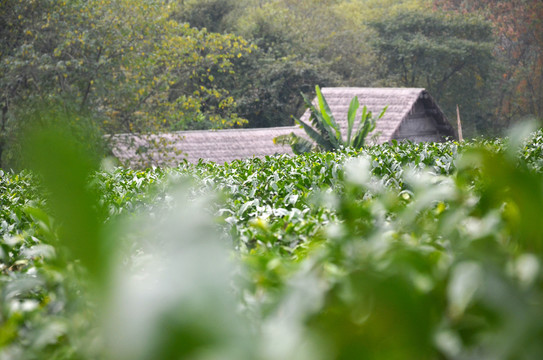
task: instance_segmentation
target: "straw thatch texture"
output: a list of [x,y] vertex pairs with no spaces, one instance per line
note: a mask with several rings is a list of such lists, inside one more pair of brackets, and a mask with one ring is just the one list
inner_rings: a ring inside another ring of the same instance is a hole
[[211,130],[177,132],[168,134],[139,136],[131,135],[118,135],[112,138],[114,155],[123,161],[127,162],[132,166],[140,167],[152,164],[169,165],[176,165],[184,159],[195,164],[201,159],[205,161],[212,161],[220,164],[238,159],[254,157],[262,157],[275,154],[292,153],[289,146],[274,145],[273,141],[275,137],[293,132],[299,135],[304,135],[303,130],[297,127],[277,127],[275,128]]
[[[273,137],[293,132],[299,135],[305,136],[304,131],[297,126],[256,129],[235,129],[223,130],[187,131],[156,135],[140,135],[124,134],[111,137],[114,155],[124,162],[132,166],[163,165],[175,165],[184,159],[194,163],[201,159],[220,163],[229,162],[239,159],[285,153],[292,154],[290,147],[273,144]],[[388,108],[383,118],[378,121],[374,132],[369,135],[369,142],[376,144],[387,142],[393,139],[402,140],[407,139],[415,142],[426,141],[442,141],[446,138],[456,138],[455,131],[430,95],[424,89],[418,88],[323,88],[322,92],[345,136],[347,129],[347,113],[350,102],[354,96],[358,97],[361,107],[365,105],[376,117],[386,105]],[[301,118],[307,122],[309,118],[309,110]],[[358,124],[361,108],[354,124]]]
[[[361,109],[364,105],[377,117],[384,107],[388,106],[384,116],[376,123],[376,129],[369,135],[370,141],[373,137],[373,143],[379,144],[395,139],[401,140],[406,139],[417,141],[416,137],[421,131],[430,132],[433,124],[434,132],[437,136],[425,141],[439,141],[444,135],[455,139],[455,132],[440,109],[427,92],[421,88],[323,88],[321,91],[341,129],[342,134],[347,134],[347,115],[350,102],[357,95],[360,105],[355,122],[357,126],[361,113]],[[415,125],[415,133],[410,133],[408,138],[401,131],[401,124],[410,118],[417,118],[426,125],[417,130]],[[310,113],[306,111],[300,120],[308,122]]]

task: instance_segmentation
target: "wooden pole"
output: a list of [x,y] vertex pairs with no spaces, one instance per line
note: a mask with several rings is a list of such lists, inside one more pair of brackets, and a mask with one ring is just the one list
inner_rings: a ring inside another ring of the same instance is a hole
[[459,109],[458,103],[456,106],[457,118],[458,136],[459,143],[463,141],[462,128]]

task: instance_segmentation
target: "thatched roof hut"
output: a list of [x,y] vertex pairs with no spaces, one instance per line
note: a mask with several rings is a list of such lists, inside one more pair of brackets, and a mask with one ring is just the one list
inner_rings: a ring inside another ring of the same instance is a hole
[[[413,142],[440,142],[450,138],[457,138],[455,131],[437,104],[424,88],[352,88],[323,88],[321,91],[342,131],[342,135],[347,133],[347,113],[350,102],[356,95],[361,106],[366,106],[376,117],[384,107],[389,106],[384,116],[376,123],[376,128],[369,137],[374,137],[374,143],[380,144],[394,139],[399,140],[409,140]],[[310,114],[307,110],[301,118],[307,122]]]
[[[299,135],[304,135],[303,130],[296,126],[274,128],[186,131],[157,135],[117,135],[112,138],[114,155],[123,161],[136,166],[144,164],[175,164],[184,158],[191,162],[197,162],[201,159],[221,163],[255,156],[262,157],[279,153],[292,153],[288,146],[278,146],[273,143],[273,137],[293,132]],[[456,133],[439,107],[425,89],[419,88],[322,88],[322,92],[336,120],[342,129],[342,133],[346,135],[348,106],[353,97],[358,96],[361,107],[365,105],[377,116],[386,105],[388,108],[383,118],[378,121],[376,128],[370,135],[370,142],[378,144],[393,140],[409,140],[414,142],[433,141],[443,141],[449,138],[456,139]],[[162,149],[167,149],[167,152],[152,150],[156,147],[148,144],[153,143],[163,144]],[[301,120],[308,121],[310,112],[306,111]]]

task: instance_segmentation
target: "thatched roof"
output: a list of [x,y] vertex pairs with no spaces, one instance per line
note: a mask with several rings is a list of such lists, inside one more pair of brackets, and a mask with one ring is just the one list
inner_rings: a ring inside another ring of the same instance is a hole
[[[183,158],[191,162],[197,162],[201,159],[221,163],[252,157],[262,157],[279,153],[293,154],[290,147],[273,144],[273,137],[293,132],[299,135],[305,135],[302,129],[296,126],[270,128],[187,131],[156,135],[116,135],[112,138],[114,155],[124,162],[127,162],[134,166],[139,166],[151,164],[174,165],[180,162]],[[322,92],[342,130],[342,134],[346,134],[348,106],[353,97],[358,96],[361,107],[365,105],[376,117],[386,105],[388,108],[383,118],[378,121],[376,128],[369,138],[374,138],[373,143],[382,143],[398,138],[401,123],[422,105],[427,113],[431,113],[438,129],[445,136],[456,138],[455,131],[431,96],[423,88],[322,88]],[[308,121],[310,112],[306,111],[301,120]],[[158,151],[149,143],[160,143]],[[360,110],[355,125],[359,122]]]
[[[341,129],[342,134],[347,134],[347,114],[350,102],[357,95],[360,105],[354,125],[358,124],[361,112],[361,108],[365,105],[372,112],[375,117],[379,115],[385,106],[388,106],[384,116],[376,123],[376,128],[369,137],[371,138],[374,133],[377,137],[374,143],[379,144],[387,142],[397,137],[400,125],[411,113],[415,111],[415,105],[419,100],[423,102],[428,111],[433,112],[434,118],[445,135],[455,138],[455,132],[443,113],[439,107],[424,88],[358,88],[348,87],[346,88],[323,88],[321,91],[333,114]],[[310,113],[306,111],[300,120],[308,121]]]
[[118,135],[113,138],[114,145],[113,152],[115,156],[133,166],[143,166],[151,164],[170,165],[175,165],[183,159],[196,164],[201,158],[205,161],[212,161],[220,164],[238,159],[286,153],[293,154],[289,146],[275,145],[273,141],[275,137],[293,132],[303,136],[303,130],[298,127],[277,127],[273,128],[239,129],[186,131],[157,135]]

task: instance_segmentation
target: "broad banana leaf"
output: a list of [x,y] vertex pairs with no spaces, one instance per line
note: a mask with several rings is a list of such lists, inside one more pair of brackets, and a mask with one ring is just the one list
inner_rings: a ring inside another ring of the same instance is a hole
[[334,150],[334,148],[329,140],[327,139],[308,124],[304,122],[300,119],[295,119],[295,121],[303,127],[308,136],[316,142],[322,149],[326,151],[330,151]]
[[359,104],[358,97],[355,96],[351,101],[349,106],[347,119],[348,121],[348,128],[346,145],[348,146],[352,146],[351,139],[352,132],[356,115],[356,113],[360,105]]
[[333,135],[338,141],[341,144],[343,144],[343,141],[341,137],[341,133],[340,128],[335,119],[328,104],[323,96],[319,86],[317,84],[315,88],[316,89],[316,93],[318,101],[320,112],[324,121],[328,126],[334,130]]
[[326,149],[330,148],[331,150],[339,148],[342,145],[336,136],[336,131],[330,127],[330,126],[324,119],[322,113],[318,110],[314,106],[309,99],[302,94],[307,107],[309,108],[311,114],[310,118],[311,122],[320,133],[323,138],[329,142],[329,144],[322,148]]

